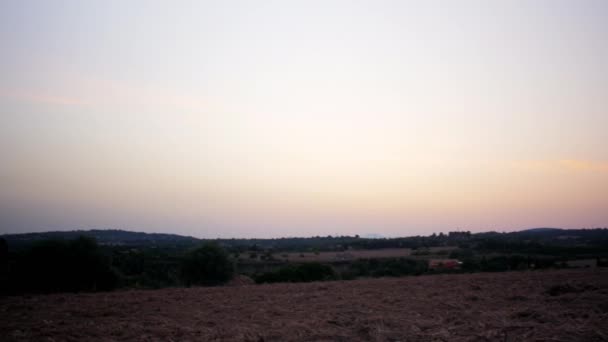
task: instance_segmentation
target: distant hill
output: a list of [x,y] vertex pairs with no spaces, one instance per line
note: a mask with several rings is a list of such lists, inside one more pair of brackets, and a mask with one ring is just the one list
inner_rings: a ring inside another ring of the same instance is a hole
[[373,233],[367,233],[369,234],[365,234],[361,237],[365,238],[370,239],[381,239],[386,238],[382,235]]
[[174,234],[136,232],[121,230],[79,230],[0,235],[8,244],[9,248],[14,249],[24,248],[38,241],[53,239],[66,240],[75,239],[81,236],[87,236],[95,239],[102,246],[114,246],[177,249],[189,248],[207,241],[213,241],[223,246],[236,251],[261,250],[306,251],[316,250],[323,251],[340,251],[346,248],[358,249],[411,248],[441,246],[456,246],[465,241],[470,245],[477,246],[498,241],[506,241],[510,243],[531,242],[560,246],[603,245],[608,245],[608,229],[564,229],[543,227],[533,228],[515,232],[501,233],[495,231],[462,235],[458,232],[427,236],[393,237],[389,238],[374,234],[367,234],[362,237],[356,236],[335,236],[291,237],[264,239],[254,238],[202,239]]
[[561,228],[552,228],[546,227],[542,227],[540,228],[533,228],[522,230],[516,233],[539,233],[556,232],[560,232],[565,230]]
[[75,239],[81,236],[85,236],[93,238],[101,245],[111,245],[118,246],[122,245],[131,246],[152,246],[156,245],[161,246],[179,246],[195,244],[201,240],[193,237],[173,234],[136,232],[121,230],[77,230],[75,231],[60,231],[18,234],[9,234],[0,236],[6,240],[10,245],[16,247],[30,244],[37,241],[52,239],[65,240]]

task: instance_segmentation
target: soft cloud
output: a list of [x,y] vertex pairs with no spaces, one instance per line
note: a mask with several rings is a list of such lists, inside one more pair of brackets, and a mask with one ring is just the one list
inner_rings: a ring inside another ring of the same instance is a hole
[[579,160],[565,159],[567,160],[560,160],[559,165],[564,168],[571,170],[585,171],[602,172],[608,172],[608,162],[599,161]]
[[557,171],[570,171],[593,172],[608,172],[608,162],[603,161],[572,159],[561,159],[557,160],[534,160],[518,161],[514,163],[516,167],[520,168],[536,170]]

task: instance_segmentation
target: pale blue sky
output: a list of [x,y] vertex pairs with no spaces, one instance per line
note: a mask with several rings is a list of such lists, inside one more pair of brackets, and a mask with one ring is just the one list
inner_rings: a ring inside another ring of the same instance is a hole
[[587,227],[608,225],[608,150],[605,133],[608,122],[608,1],[2,1],[0,12],[0,233],[81,228],[115,228],[182,233],[205,237],[358,234],[412,235],[462,228],[473,230],[509,230],[535,226]]

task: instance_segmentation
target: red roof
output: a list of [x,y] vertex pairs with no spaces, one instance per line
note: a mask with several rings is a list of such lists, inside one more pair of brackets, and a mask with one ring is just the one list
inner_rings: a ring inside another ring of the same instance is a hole
[[430,259],[429,262],[429,268],[445,268],[450,269],[459,268],[462,263],[459,260],[455,259]]

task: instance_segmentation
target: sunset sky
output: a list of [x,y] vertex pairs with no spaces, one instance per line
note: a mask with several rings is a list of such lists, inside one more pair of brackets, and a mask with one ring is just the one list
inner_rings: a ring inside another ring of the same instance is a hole
[[199,237],[261,237],[369,234],[404,236],[454,230],[507,231],[533,227],[608,227],[608,1],[381,1],[107,1],[46,1],[6,0],[0,2],[0,234],[35,231],[108,228],[184,234]]

